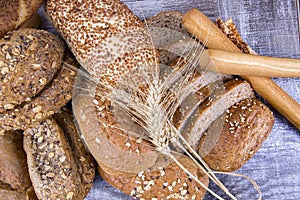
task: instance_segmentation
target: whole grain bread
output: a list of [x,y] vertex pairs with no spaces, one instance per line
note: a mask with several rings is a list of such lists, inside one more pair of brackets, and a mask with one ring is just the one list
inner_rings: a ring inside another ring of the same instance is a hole
[[[203,198],[206,192],[202,187],[182,170],[174,161],[168,165],[160,167],[158,166],[152,168],[141,172],[132,177],[111,175],[111,174],[106,173],[103,169],[99,168],[100,175],[102,176],[104,180],[123,192],[135,198],[148,200],[155,199],[182,199],[199,200]],[[184,167],[201,181],[204,185],[208,186],[209,180],[207,176],[197,169],[198,167],[192,160],[185,156],[181,156],[178,160]]]
[[254,93],[253,90],[248,82],[237,79],[233,79],[228,81],[223,86],[222,84],[216,92],[215,92],[196,109],[190,117],[190,118],[186,119],[187,123],[183,122],[181,126],[178,128],[181,133],[185,138],[192,148],[196,150],[200,139],[202,135],[215,119],[222,115],[226,110],[236,103],[244,99],[254,97]]
[[[92,97],[84,91],[95,90],[91,85],[87,89],[83,88],[83,90],[75,91],[74,92],[72,100],[74,114],[83,140],[93,155],[100,166],[108,173],[113,174],[126,173],[133,174],[145,170],[154,165],[158,157],[158,153],[151,144],[135,135],[128,133],[132,129],[136,132],[143,131],[140,127],[133,123],[133,122],[126,113],[122,115],[122,111],[112,105],[111,102],[98,96]],[[76,79],[81,82],[81,88],[83,85],[82,80]]]
[[28,28],[24,28],[16,31],[11,32],[4,36],[0,41],[0,69],[1,73],[0,82],[0,113],[10,110],[24,102],[28,102],[44,88],[52,79],[61,66],[64,52],[64,46],[61,40],[53,34],[47,31]]
[[58,72],[54,77],[49,84],[47,84],[43,90],[28,102],[25,103],[13,109],[0,114],[0,130],[24,130],[32,126],[36,123],[43,121],[57,112],[71,99],[73,86],[78,68],[80,67],[78,63],[75,59],[71,52],[66,49],[63,60],[63,64]]
[[17,29],[31,17],[37,10],[40,6],[42,2],[42,0],[8,0],[10,1],[4,0],[0,0],[1,13],[0,14],[0,38],[8,32]]
[[198,147],[199,149],[199,154],[212,169],[222,171],[233,171],[238,169],[244,165],[259,149],[270,133],[274,123],[274,118],[270,110],[263,103],[256,99],[248,98],[237,103],[227,110],[223,116],[221,116],[213,122],[201,139]]
[[[84,199],[92,185],[93,178],[95,170],[93,162],[91,158],[86,156],[86,150],[80,145],[78,145],[79,139],[74,133],[64,132],[53,118],[49,118],[39,124],[35,127],[24,130],[24,148],[26,152],[29,172],[33,187],[37,195],[38,199]],[[65,136],[69,136],[70,140]],[[71,136],[68,134],[74,134]]]

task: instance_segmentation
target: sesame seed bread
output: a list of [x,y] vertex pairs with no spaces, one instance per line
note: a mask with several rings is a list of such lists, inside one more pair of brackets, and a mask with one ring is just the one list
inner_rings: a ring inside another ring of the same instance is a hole
[[[256,99],[248,98],[237,103],[226,111],[226,113],[213,122],[201,139],[198,146],[200,155],[212,169],[222,171],[233,171],[238,169],[244,165],[259,149],[270,133],[274,123],[274,118],[270,110],[263,103]],[[221,120],[224,123],[220,123]]]
[[0,38],[8,32],[17,29],[31,17],[36,11],[40,6],[42,2],[42,0],[12,0],[6,1],[8,0],[0,0],[1,13],[0,14]]
[[[150,170],[146,170],[139,173],[134,176],[130,177],[124,176],[117,176],[109,174],[100,168],[98,168],[101,176],[103,177],[103,179],[121,191],[135,198],[148,200],[155,199],[182,199],[199,200],[203,198],[206,191],[183,171],[176,163],[172,162],[169,165],[161,167],[158,166]],[[201,182],[205,185],[208,186],[209,181],[208,177],[198,170],[198,168],[194,162],[186,156],[183,156],[178,159],[189,172],[198,177]]]
[[[51,116],[62,108],[71,99],[73,86],[75,79],[76,75],[76,71],[79,66],[72,54],[65,50],[64,63],[60,68],[58,72],[51,81],[51,82],[44,87],[43,90],[28,102],[17,107],[13,109],[0,114],[0,129],[7,130],[23,130],[31,126],[35,123],[41,122]],[[71,68],[65,64],[72,64],[73,68]]]
[[[35,127],[24,130],[24,148],[26,152],[30,177],[38,199],[84,199],[91,187],[94,173],[94,166],[89,156],[85,157],[86,154],[85,149],[80,149],[80,146],[74,146],[79,142],[74,133],[64,132],[53,118],[49,118],[39,124]],[[91,161],[90,165],[84,162]],[[87,176],[89,180],[86,180]],[[73,134],[73,136],[68,135]]]
[[52,79],[58,70],[60,69],[63,57],[64,46],[61,40],[54,35],[46,31],[26,28],[8,33],[0,41],[0,70],[1,74],[0,83],[0,113],[13,109],[16,106],[20,105],[24,102],[28,102],[44,88]]
[[[233,79],[228,81],[224,85],[222,85],[216,90],[212,93],[210,97],[203,102],[193,113],[187,120],[188,124],[183,122],[183,126],[179,126],[179,130],[193,149],[194,148],[196,151],[200,139],[202,135],[215,119],[222,115],[226,110],[236,103],[244,99],[254,97],[254,93],[253,90],[248,82],[237,79]],[[218,85],[214,85],[215,88]]]
[[[156,63],[156,51],[152,46],[152,42],[143,22],[123,3],[117,0],[113,1],[107,1],[97,0],[92,3],[86,3],[81,1],[53,0],[48,0],[46,3],[46,11],[50,19],[58,31],[63,37],[79,62],[90,74],[97,78],[101,78],[102,82],[113,86],[117,82],[119,78],[132,69],[145,65],[146,63],[150,66]],[[76,9],[72,8],[76,5]]]

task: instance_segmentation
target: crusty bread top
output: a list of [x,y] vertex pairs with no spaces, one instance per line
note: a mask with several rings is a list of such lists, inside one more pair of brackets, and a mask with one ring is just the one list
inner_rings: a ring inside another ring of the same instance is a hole
[[82,66],[86,68],[94,77],[101,77],[101,81],[109,84],[114,85],[122,75],[131,69],[155,62],[156,53],[152,45],[149,34],[147,32],[142,21],[128,9],[126,5],[120,1],[106,1],[100,0],[84,2],[80,1],[54,0],[50,0],[46,2],[46,9],[49,16],[54,25],[65,39],[75,56]]
[[[138,173],[137,175],[131,177],[110,175],[101,169],[99,170],[102,177],[109,183],[115,187],[119,189],[125,193],[135,198],[142,199],[182,199],[199,200],[203,198],[206,191],[190,177],[174,162],[173,162],[166,166],[153,168],[153,169]],[[198,170],[198,166],[190,159],[188,157],[182,156],[178,160],[189,172],[197,177],[204,185],[208,186],[208,177]]]
[[1,10],[0,15],[0,38],[8,32],[18,28],[33,15],[33,14],[40,6],[42,2],[42,0],[0,0],[0,6]]
[[250,54],[254,53],[254,52],[251,48],[242,38],[231,18],[229,19],[225,22],[223,22],[221,18],[219,18],[216,20],[216,24],[218,27],[237,47],[245,53],[250,53]]
[[177,11],[164,11],[166,12],[161,12],[158,14],[146,20],[147,25],[150,27],[155,27],[166,28],[177,31],[187,36],[191,36],[189,32],[183,27],[182,23],[183,15],[181,12]]

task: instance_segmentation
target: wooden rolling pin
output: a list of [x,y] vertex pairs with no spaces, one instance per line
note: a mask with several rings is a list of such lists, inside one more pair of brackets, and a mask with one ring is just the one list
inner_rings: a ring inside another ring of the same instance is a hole
[[199,66],[204,69],[207,70],[224,74],[242,75],[251,76],[276,77],[300,77],[300,59],[279,58],[249,54],[244,53],[227,51],[211,49],[207,49],[207,50],[203,52],[199,61]]
[[[300,130],[300,105],[292,98],[270,78],[251,76],[241,76],[241,78],[245,79],[250,82],[255,91],[259,94],[265,99],[277,110],[299,130]],[[221,50],[235,52],[241,52],[241,50],[233,44],[222,31],[205,15],[196,9],[192,9],[185,14],[183,20],[183,24],[189,32],[195,36],[198,39],[206,44],[208,48]]]

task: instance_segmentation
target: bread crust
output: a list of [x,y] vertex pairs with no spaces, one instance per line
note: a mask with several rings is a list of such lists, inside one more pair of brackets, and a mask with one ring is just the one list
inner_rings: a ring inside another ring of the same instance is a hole
[[[100,174],[103,178],[105,180],[113,186],[127,194],[135,198],[148,200],[153,199],[184,199],[199,200],[203,198],[205,194],[206,190],[204,189],[191,178],[174,162],[173,162],[168,165],[161,167],[158,166],[149,170],[141,172],[136,175],[131,177],[123,176],[117,176],[108,174],[100,168]],[[198,177],[198,178],[204,185],[208,186],[209,181],[208,177],[199,171],[195,163],[194,163],[188,158],[183,156],[178,159],[189,172]]]
[[1,13],[0,14],[0,38],[6,34],[8,32],[17,29],[31,17],[37,10],[40,6],[42,2],[42,0],[8,0],[10,1],[4,0],[0,0]]
[[[93,178],[95,170],[92,158],[85,156],[85,149],[79,148],[83,146],[75,146],[79,142],[75,135],[70,136],[68,131],[64,132],[53,118],[50,118],[33,127],[24,131],[24,148],[26,152],[30,177],[36,194],[39,199],[58,199],[56,198],[65,199],[84,199],[92,185]],[[65,136],[69,136],[70,140]]]
[[[69,51],[65,51],[64,59],[64,64],[61,67],[61,68],[48,85],[46,85],[41,92],[28,102],[11,110],[9,110],[3,113],[0,113],[0,127],[4,130],[24,130],[32,126],[36,123],[41,122],[60,110],[72,97],[72,92],[73,86],[79,65],[75,59]],[[74,67],[67,66],[66,63],[71,65]]]

